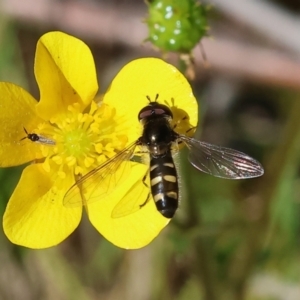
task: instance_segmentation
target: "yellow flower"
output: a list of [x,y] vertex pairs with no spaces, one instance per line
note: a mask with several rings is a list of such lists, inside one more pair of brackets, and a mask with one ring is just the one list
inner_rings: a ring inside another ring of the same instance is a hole
[[[148,96],[153,102],[158,95],[157,102],[169,105],[173,114],[173,124],[176,125],[176,131],[182,134],[193,135],[196,126],[198,121],[198,109],[197,102],[193,94],[190,86],[185,77],[173,66],[157,58],[141,58],[133,61],[127,64],[117,75],[112,82],[108,90],[103,97],[103,103],[112,103],[116,109],[116,114],[119,118],[126,116],[123,122],[126,127],[130,127],[132,131],[132,142],[140,137],[143,129],[141,125],[138,121],[138,114],[141,109],[149,104]],[[152,240],[152,236],[156,236],[160,227],[158,226],[160,217],[165,222],[170,220],[162,217],[157,211],[154,201],[151,196],[150,201],[141,209],[136,213],[120,218],[113,219],[114,225],[107,226],[111,223],[111,213],[120,200],[114,201],[107,200],[95,202],[89,205],[89,218],[92,224],[108,239],[113,236],[120,241],[123,238],[122,245],[126,242],[127,236],[132,234],[130,230],[135,230],[132,239],[136,236],[136,245],[147,244]],[[122,197],[122,202],[125,210],[135,201],[129,198],[136,196],[129,193],[127,196]],[[139,203],[142,205],[146,198],[146,195],[142,195]],[[146,167],[141,164],[135,167],[144,168],[143,175],[146,171]],[[101,211],[101,223],[99,219],[99,211]],[[139,180],[143,180],[140,175]],[[153,235],[149,235],[150,230]],[[114,228],[118,228],[117,232]],[[131,244],[135,244],[133,240]]]
[[[53,32],[42,36],[37,45],[35,64],[35,74],[40,91],[40,102],[36,100],[22,88],[10,83],[0,83],[0,122],[2,129],[0,133],[0,167],[7,167],[33,162],[24,169],[20,180],[8,203],[3,220],[4,232],[13,243],[32,248],[45,248],[58,244],[74,231],[80,221],[84,202],[81,198],[83,191],[78,190],[72,201],[80,205],[69,207],[63,204],[65,194],[76,180],[115,155],[140,135],[142,128],[137,119],[137,115],[140,109],[147,104],[146,94],[152,97],[159,93],[159,100],[167,100],[180,117],[183,107],[190,118],[187,125],[179,120],[177,129],[196,126],[197,120],[197,106],[189,85],[182,75],[173,67],[157,59],[143,59],[134,61],[126,66],[116,77],[101,104],[97,105],[94,101],[98,88],[93,58],[88,47],[80,40],[60,32]],[[132,187],[140,185],[147,169],[146,165],[130,161],[129,165],[134,171],[129,180],[123,182],[104,198],[84,205],[91,222],[100,233],[115,245],[125,248],[140,248],[152,241],[169,222],[156,209],[153,200],[148,202],[143,208],[136,212],[119,218],[114,218],[111,213],[120,201],[130,207],[130,202]],[[147,197],[145,189],[140,198]],[[36,135],[37,139],[30,138],[30,134]]]

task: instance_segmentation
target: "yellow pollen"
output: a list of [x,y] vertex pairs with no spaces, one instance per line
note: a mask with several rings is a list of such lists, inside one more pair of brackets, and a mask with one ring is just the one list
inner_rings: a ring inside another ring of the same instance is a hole
[[66,155],[69,156],[80,157],[83,153],[87,153],[91,150],[91,146],[92,144],[86,132],[80,129],[76,129],[65,133],[63,142],[65,150]]
[[126,146],[127,140],[126,131],[121,121],[116,117],[115,110],[107,105],[98,106],[94,103],[92,103],[89,113],[80,111],[80,107],[74,105],[68,107],[68,114],[53,117],[47,125],[41,126],[40,131],[42,135],[44,131],[47,127],[47,135],[55,141],[55,146],[43,145],[43,154],[46,154],[43,166],[48,173],[53,170],[57,170],[57,175],[62,178],[70,171],[77,175],[86,173],[107,160],[108,157],[112,157]]

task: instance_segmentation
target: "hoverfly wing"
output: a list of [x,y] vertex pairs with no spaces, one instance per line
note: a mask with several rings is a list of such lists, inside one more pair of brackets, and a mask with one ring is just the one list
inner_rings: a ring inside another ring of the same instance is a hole
[[214,145],[197,140],[186,136],[180,135],[180,139],[186,144],[190,151],[189,156],[189,160],[192,165],[199,170],[206,173],[217,177],[231,179],[242,179],[258,177],[264,174],[264,170],[261,164],[256,160],[246,154],[236,150],[224,147]]
[[[129,178],[128,174],[129,174],[131,166],[131,159],[138,142],[134,142],[120,152],[79,179],[67,192],[63,202],[66,207],[73,207],[80,206],[92,203],[99,200],[103,197],[108,195],[113,192],[117,185]],[[78,201],[78,192],[80,192],[82,200]]]
[[147,170],[147,174],[141,178],[136,179],[135,184],[130,188],[114,208],[112,212],[112,218],[117,218],[124,217],[138,211],[151,199],[151,195],[149,187],[145,182],[148,181],[150,185],[149,170]]

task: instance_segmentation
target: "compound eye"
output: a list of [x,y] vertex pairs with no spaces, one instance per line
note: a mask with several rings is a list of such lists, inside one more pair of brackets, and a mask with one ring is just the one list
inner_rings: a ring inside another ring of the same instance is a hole
[[151,116],[162,116],[172,118],[173,116],[172,112],[171,111],[167,106],[154,102],[149,105],[143,108],[140,112],[138,116],[139,120],[140,121]]
[[165,105],[161,104],[158,104],[156,108],[155,106],[155,114],[158,115],[162,115],[169,118],[173,118],[173,115],[169,107]]
[[153,115],[153,109],[151,108],[147,108],[149,107],[142,109],[140,112],[138,117],[139,121],[148,117],[152,115]]

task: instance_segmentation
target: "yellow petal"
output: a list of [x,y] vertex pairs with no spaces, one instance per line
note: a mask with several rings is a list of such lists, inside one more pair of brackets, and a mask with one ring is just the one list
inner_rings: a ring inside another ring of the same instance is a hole
[[[10,199],[5,212],[3,222],[4,231],[6,235],[13,243],[35,249],[51,247],[61,242],[73,232],[78,225],[81,218],[82,208],[65,208],[63,205],[63,197],[68,187],[72,185],[72,181],[71,177],[63,179],[63,182],[58,180],[55,182],[44,172],[39,164],[34,164],[27,167],[23,172],[20,180],[13,194]],[[53,185],[55,183],[56,187]]]
[[198,120],[198,109],[197,102],[192,92],[192,90],[186,78],[173,66],[160,59],[154,58],[141,58],[133,61],[127,64],[117,75],[112,82],[107,92],[103,97],[104,102],[114,106],[118,115],[127,118],[122,122],[126,122],[133,132],[129,134],[129,143],[136,139],[140,136],[142,128],[138,120],[139,111],[149,103],[147,96],[153,101],[158,97],[157,102],[170,106],[174,115],[178,115],[178,109],[184,111],[189,117],[190,127],[196,127]]
[[[129,177],[129,173],[136,164],[130,161],[124,161],[119,165],[113,164],[104,164],[104,169],[101,164],[98,168],[94,169],[91,173],[89,173],[78,181],[76,183],[66,194],[64,198],[64,205],[68,207],[75,207],[79,205],[86,205],[104,198],[108,195],[115,191],[116,187],[117,187],[125,181],[129,180],[131,183],[131,178]],[[82,200],[75,196],[79,193],[78,185],[81,191]]]
[[42,157],[39,144],[33,142],[28,139],[20,140],[26,136],[24,128],[30,133],[33,133],[39,123],[44,121],[37,117],[35,110],[35,106],[37,102],[30,94],[20,87],[10,83],[0,82],[0,93],[1,97],[0,102],[1,111],[0,116],[0,167],[3,167],[19,165]]
[[70,104],[75,103],[79,103],[83,108],[90,104],[98,89],[98,85],[93,57],[90,50],[86,44],[76,38],[61,32],[51,32],[42,36],[38,42],[37,47],[35,61],[35,74],[40,90],[40,101],[37,107],[38,114],[47,120],[59,113],[65,112]]
[[[169,222],[170,220],[163,217],[157,210],[152,197],[141,209],[136,209],[146,201],[150,191],[149,188],[146,188],[142,181],[147,170],[147,166],[140,164],[135,164],[130,175],[130,179],[117,187],[116,191],[106,198],[88,205],[87,210],[88,215],[91,222],[100,233],[108,240],[116,246],[127,249],[137,249],[145,246],[151,242]],[[122,201],[121,206],[119,201]]]

